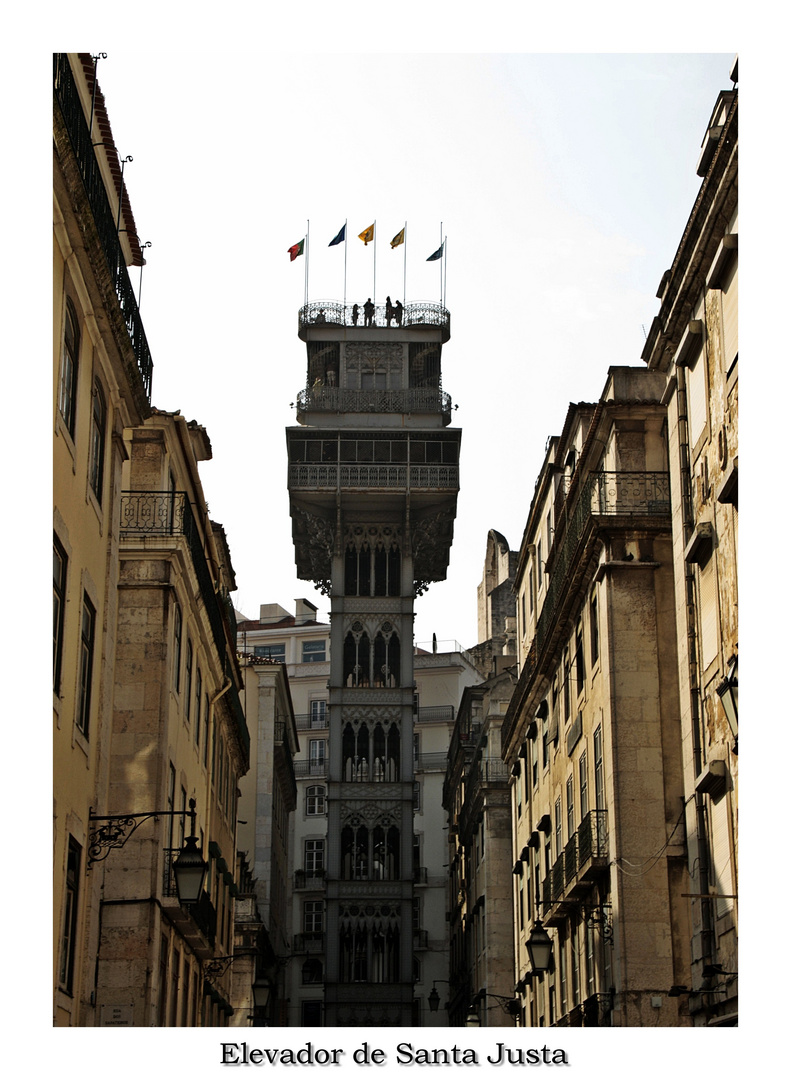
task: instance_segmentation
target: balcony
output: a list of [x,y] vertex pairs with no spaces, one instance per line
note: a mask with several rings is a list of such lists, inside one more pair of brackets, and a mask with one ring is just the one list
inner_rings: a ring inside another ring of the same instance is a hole
[[323,890],[325,886],[325,874],[324,870],[309,871],[303,870],[296,870],[294,876],[294,890]]
[[609,853],[606,811],[599,810],[588,813],[553,865],[548,876],[543,880],[541,902],[544,908],[544,920],[547,925],[554,925],[564,920],[566,904],[577,904],[579,895],[587,891],[589,886],[598,876],[607,871],[609,863]]
[[[442,304],[415,302],[404,306],[401,323],[397,324],[394,315],[388,324],[386,304],[376,304],[370,324],[374,327],[397,331],[432,328],[440,328],[443,344],[450,338],[450,313]],[[299,310],[298,330],[301,340],[307,340],[309,328],[328,326],[356,328],[364,331],[370,329],[365,324],[363,304],[345,304],[341,302],[320,300],[309,303]],[[358,315],[354,313],[354,306],[358,306]]]
[[324,952],[324,938],[325,936],[323,932],[307,932],[293,935],[293,954],[319,954]]
[[428,881],[428,871],[427,867],[422,867],[418,866],[413,868],[413,882],[417,885],[427,885]]
[[436,706],[434,707],[420,707],[416,715],[414,715],[414,722],[419,723],[450,723],[454,721],[455,715],[455,710],[453,706]]
[[316,760],[298,759],[294,761],[294,773],[297,778],[314,777],[326,777],[327,773],[328,765],[326,760]]
[[446,769],[448,759],[446,753],[429,753],[415,755],[413,759],[414,772],[439,772],[444,773]]
[[54,54],[54,92],[82,181],[92,214],[100,245],[103,250],[122,317],[126,327],[136,364],[136,373],[146,401],[150,405],[153,364],[145,333],[119,239],[116,216],[110,205],[92,142],[102,137],[95,131],[92,137],[87,124],[72,71],[66,54]]
[[329,716],[326,711],[321,717],[310,713],[306,714],[296,714],[295,719],[297,731],[317,730],[327,729],[329,724]]
[[290,464],[288,470],[288,487],[290,491],[320,491],[335,492],[339,488],[348,490],[377,491],[454,491],[459,491],[459,465],[301,464]]
[[337,387],[321,386],[300,391],[297,396],[297,420],[303,422],[304,414],[310,411],[352,414],[356,413],[441,414],[446,425],[451,421],[452,403],[449,395],[436,387],[417,387],[405,389],[350,389]]

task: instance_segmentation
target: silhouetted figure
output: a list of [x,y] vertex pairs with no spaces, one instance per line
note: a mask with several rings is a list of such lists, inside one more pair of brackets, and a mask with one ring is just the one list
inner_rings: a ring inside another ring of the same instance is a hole
[[386,298],[385,310],[386,322],[389,328],[394,315],[394,311],[389,294]]
[[369,297],[363,306],[364,316],[364,325],[368,327],[373,325],[373,318],[375,310],[374,305]]
[[358,323],[359,313],[359,304],[355,303],[352,309],[352,322],[355,327]]
[[396,302],[394,309],[394,315],[397,326],[402,326],[403,314],[403,306],[400,300]]

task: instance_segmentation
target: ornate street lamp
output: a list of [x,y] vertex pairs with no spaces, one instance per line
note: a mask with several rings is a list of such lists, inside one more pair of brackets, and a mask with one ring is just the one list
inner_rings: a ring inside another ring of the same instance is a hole
[[203,859],[198,848],[198,838],[193,835],[186,839],[184,847],[173,864],[173,873],[178,897],[180,904],[189,904],[197,902],[201,894],[208,864]]
[[465,1027],[480,1027],[480,1019],[477,1012],[473,1006],[470,1006],[465,1022]]
[[724,678],[715,689],[722,703],[724,711],[735,740],[738,736],[738,655],[734,655],[729,662],[728,670]]
[[533,972],[540,973],[547,971],[550,967],[552,951],[552,940],[539,919],[536,921],[526,944]]

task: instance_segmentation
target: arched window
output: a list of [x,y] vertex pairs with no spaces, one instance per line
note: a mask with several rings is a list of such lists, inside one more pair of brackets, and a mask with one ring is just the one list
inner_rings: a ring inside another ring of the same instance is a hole
[[66,298],[64,335],[62,344],[59,395],[59,409],[64,422],[70,434],[74,437],[79,352],[80,348],[80,335],[78,319],[71,299]]
[[307,816],[317,816],[325,814],[325,789],[323,785],[312,785],[307,787],[306,798],[306,812]]
[[106,432],[107,409],[105,395],[98,378],[94,383],[91,429],[89,452],[89,480],[93,491],[97,499],[101,503],[102,495]]

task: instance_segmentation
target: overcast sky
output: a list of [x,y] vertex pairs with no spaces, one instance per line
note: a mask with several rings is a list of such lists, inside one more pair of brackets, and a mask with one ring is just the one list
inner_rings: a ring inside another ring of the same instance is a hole
[[297,423],[291,404],[306,381],[306,352],[295,331],[305,288],[306,257],[290,262],[286,249],[309,233],[309,300],[344,298],[344,247],[327,245],[348,218],[346,298],[361,301],[374,292],[373,253],[356,235],[376,220],[376,300],[404,295],[404,247],[392,251],[388,242],[406,222],[406,300],[440,300],[442,262],[425,262],[446,235],[446,302],[452,317],[452,338],[443,351],[443,386],[458,406],[452,422],[463,429],[458,514],[447,582],[434,584],[417,603],[416,640],[477,642],[476,600],[489,528],[498,529],[518,549],[547,438],[561,430],[570,400],[597,400],[612,364],[639,364],[645,332],[658,310],[657,286],[675,251],[700,183],[694,168],[718,91],[728,88],[732,54],[487,54],[322,55],[238,54],[228,58],[219,95],[216,80],[202,78],[209,54],[110,51],[97,70],[120,155],[135,158],[124,171],[141,241],[151,243],[142,279],[141,310],[154,360],[153,404],[206,425],[215,457],[200,467],[211,515],[226,527],[237,577],[236,607],[255,618],[261,603],[277,602],[292,611],[295,596],[314,600],[325,618],[329,602],[296,578],[287,495],[285,426]]

